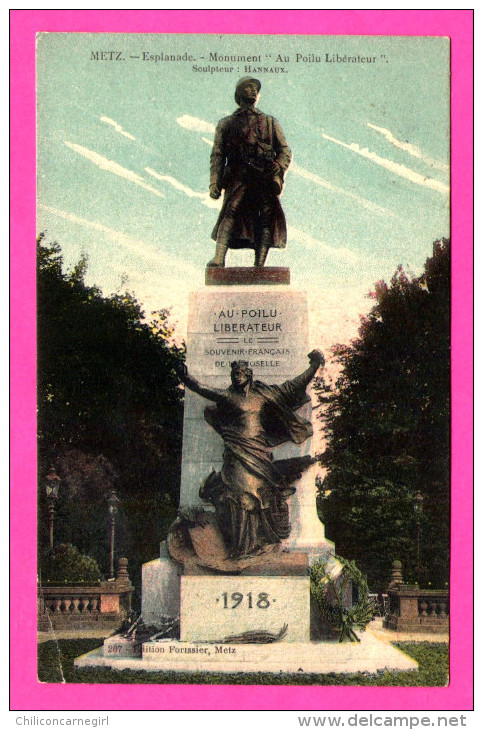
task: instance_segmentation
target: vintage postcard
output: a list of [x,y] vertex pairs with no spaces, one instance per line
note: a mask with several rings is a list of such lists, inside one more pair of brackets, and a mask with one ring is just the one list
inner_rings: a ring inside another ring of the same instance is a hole
[[126,27],[126,32],[37,27],[35,37],[36,86],[37,576],[38,681],[43,688],[72,683],[107,699],[107,685],[179,685],[179,697],[197,685],[200,708],[204,690],[257,691],[270,684],[294,693],[301,684],[319,688],[340,684],[355,693],[359,687],[436,687],[452,693],[457,685],[452,596],[461,557],[453,542],[462,512],[455,516],[454,438],[458,405],[451,393],[451,348],[466,347],[450,327],[461,312],[457,264],[470,249],[468,239],[451,237],[451,40],[447,33],[347,32],[209,32],[168,32]]

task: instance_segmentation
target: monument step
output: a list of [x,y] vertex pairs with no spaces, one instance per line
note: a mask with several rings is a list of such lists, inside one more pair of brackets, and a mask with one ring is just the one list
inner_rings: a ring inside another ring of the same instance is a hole
[[248,676],[252,673],[266,672],[276,674],[284,673],[313,674],[366,672],[374,674],[381,671],[410,671],[419,669],[417,662],[389,644],[376,638],[370,631],[359,634],[360,643],[341,643],[337,641],[232,645],[226,644],[183,642],[171,640],[148,642],[143,645],[142,658],[129,658],[113,655],[104,655],[102,647],[75,659],[74,666],[78,668],[109,667],[115,670],[133,669],[144,671],[160,671],[242,673]]

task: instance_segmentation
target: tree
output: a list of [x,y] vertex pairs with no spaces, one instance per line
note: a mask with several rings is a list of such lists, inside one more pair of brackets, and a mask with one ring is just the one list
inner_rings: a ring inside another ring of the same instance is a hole
[[[134,295],[128,292],[104,296],[98,287],[86,285],[87,258],[83,257],[71,272],[64,272],[60,247],[56,244],[46,244],[41,234],[37,240],[38,268],[37,300],[38,312],[38,424],[40,481],[52,463],[63,479],[56,519],[56,542],[77,542],[76,547],[89,552],[104,567],[108,558],[107,543],[108,538],[106,496],[114,486],[123,502],[118,527],[119,545],[136,567],[155,555],[170,523],[174,519],[178,493],[181,453],[183,395],[176,372],[176,364],[184,358],[184,346],[175,345],[168,310],[160,310],[149,323]],[[39,502],[41,510],[43,497],[41,490]]]
[[[361,318],[359,337],[346,346],[338,345],[333,351],[342,371],[324,413],[327,447],[320,461],[329,470],[320,488],[323,517],[329,536],[336,541],[338,553],[357,561],[374,588],[382,589],[387,586],[391,563],[395,558],[404,561],[404,579],[444,587],[449,575],[450,370],[450,268],[449,241],[443,240],[435,243],[432,257],[427,260],[423,275],[409,278],[402,267],[398,268],[389,285],[379,281],[372,295],[376,302],[368,316]],[[417,575],[417,542],[418,520],[420,524],[420,571]],[[418,492],[423,496],[422,516],[416,509]]]

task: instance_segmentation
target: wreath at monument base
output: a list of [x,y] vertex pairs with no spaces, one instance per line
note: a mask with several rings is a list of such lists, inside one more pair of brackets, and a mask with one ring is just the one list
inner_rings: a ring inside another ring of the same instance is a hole
[[[343,565],[343,571],[335,578],[330,574],[329,561],[318,560],[309,569],[311,595],[315,600],[322,616],[328,625],[339,631],[339,643],[347,640],[360,642],[359,638],[355,632],[355,628],[364,631],[367,624],[372,620],[374,613],[374,602],[369,596],[367,583],[363,575],[354,562],[334,555],[333,557]],[[347,601],[347,592],[351,590],[351,586],[356,588],[357,596],[357,602],[351,608],[344,605]]]

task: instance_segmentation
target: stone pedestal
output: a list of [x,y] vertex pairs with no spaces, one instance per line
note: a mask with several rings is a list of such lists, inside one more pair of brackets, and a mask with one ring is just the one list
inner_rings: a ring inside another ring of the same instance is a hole
[[[295,484],[296,492],[289,500],[291,531],[280,552],[256,558],[240,568],[239,575],[216,575],[202,568],[178,565],[168,557],[163,546],[160,558],[143,566],[142,612],[145,624],[155,624],[162,616],[180,617],[180,646],[192,642],[222,642],[233,636],[243,643],[243,635],[247,635],[246,641],[259,639],[290,644],[310,642],[310,585],[307,573],[308,564],[318,558],[326,558],[334,549],[334,544],[326,540],[323,525],[316,516],[315,465],[306,470]],[[281,384],[303,372],[308,367],[308,317],[306,296],[281,284],[286,276],[276,272],[250,270],[251,288],[233,285],[233,272],[213,269],[210,274],[216,278],[217,287],[190,294],[187,345],[187,367],[192,376],[208,386],[224,389],[230,385],[231,361],[247,360],[255,378],[269,384]],[[211,509],[199,496],[200,486],[212,470],[220,471],[223,463],[223,440],[204,419],[204,409],[209,402],[186,388],[185,399],[180,507]],[[313,439],[309,438],[301,444],[286,443],[272,449],[275,460],[314,455]],[[312,422],[312,404],[309,399],[299,410],[301,417]],[[276,287],[254,285],[256,275],[264,277],[264,283],[278,283]],[[146,650],[146,657],[152,660],[160,651],[158,645]],[[230,280],[231,286],[222,286],[224,277]],[[334,561],[333,569],[336,574],[340,566]]]

